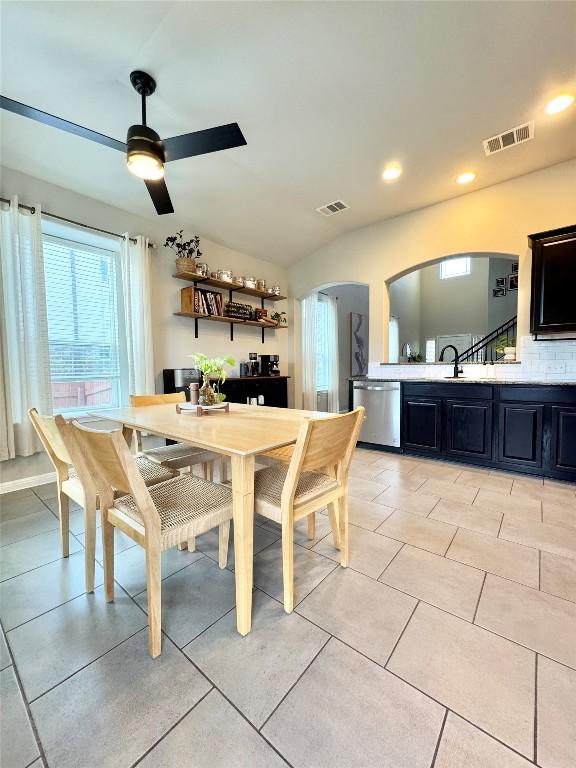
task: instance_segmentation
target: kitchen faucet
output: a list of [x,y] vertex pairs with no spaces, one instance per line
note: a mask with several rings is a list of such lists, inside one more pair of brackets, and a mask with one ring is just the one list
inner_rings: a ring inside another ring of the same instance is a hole
[[463,372],[459,365],[459,353],[457,349],[454,345],[449,344],[444,347],[441,351],[439,357],[439,361],[442,362],[443,360],[444,352],[448,349],[454,350],[454,371],[453,376],[445,378],[452,378],[456,379],[459,378],[459,374]]

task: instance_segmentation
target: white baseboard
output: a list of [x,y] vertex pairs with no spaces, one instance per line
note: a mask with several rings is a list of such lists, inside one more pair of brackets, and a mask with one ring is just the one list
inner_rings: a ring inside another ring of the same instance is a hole
[[10,492],[29,488],[50,483],[56,481],[56,472],[50,472],[43,474],[0,483],[0,495]]

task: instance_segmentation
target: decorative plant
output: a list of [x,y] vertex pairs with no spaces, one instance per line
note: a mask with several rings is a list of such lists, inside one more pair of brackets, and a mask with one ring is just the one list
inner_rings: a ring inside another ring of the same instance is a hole
[[280,312],[276,311],[271,314],[271,320],[275,321],[279,325],[286,325],[287,321],[286,312],[284,311]]
[[409,363],[419,363],[423,362],[424,359],[422,354],[420,353],[410,353],[407,358]]
[[190,240],[184,241],[183,238],[183,230],[179,230],[175,235],[167,237],[163,247],[170,248],[176,252],[178,258],[199,259],[202,257],[202,253],[199,248],[200,242],[200,238],[198,235],[194,235]]
[[516,343],[516,336],[511,336],[503,335],[499,337],[496,343],[495,349],[498,354],[503,354],[506,347],[515,347]]
[[[203,378],[203,385],[211,386],[214,391],[216,401],[221,402],[225,400],[226,395],[220,392],[220,387],[226,380],[227,376],[225,366],[235,366],[236,360],[231,357],[220,358],[222,357],[211,358],[201,353],[190,355],[194,361],[194,367],[202,372]],[[213,379],[216,383],[211,383]]]

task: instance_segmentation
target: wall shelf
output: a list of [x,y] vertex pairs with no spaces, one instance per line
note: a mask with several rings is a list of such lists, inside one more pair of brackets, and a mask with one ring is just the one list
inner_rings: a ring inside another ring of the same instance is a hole
[[192,274],[188,275],[177,273],[172,277],[196,284],[201,284],[204,286],[208,286],[252,296],[257,298],[274,302],[286,299],[288,297],[268,293],[267,291],[261,291],[256,289],[248,288],[229,282]]
[[[175,273],[172,277],[192,283],[195,287],[200,284],[204,287],[209,287],[227,291],[231,302],[233,293],[239,293],[260,299],[262,310],[266,301],[274,302],[283,300],[288,297],[273,294],[255,289],[248,288],[229,282],[201,276],[202,275]],[[195,338],[198,338],[198,319],[222,323],[227,323],[230,327],[230,341],[234,339],[234,325],[240,325],[261,328],[262,343],[264,343],[266,329],[276,330],[286,328],[286,325],[274,325],[270,323],[260,321],[239,319],[218,315],[209,315],[201,313],[180,311],[173,314],[177,316],[194,318],[195,332]]]

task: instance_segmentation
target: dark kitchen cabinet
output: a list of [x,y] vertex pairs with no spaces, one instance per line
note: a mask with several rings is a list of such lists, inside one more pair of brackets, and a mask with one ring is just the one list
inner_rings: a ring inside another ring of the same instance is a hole
[[445,400],[445,426],[446,454],[448,455],[488,460],[492,458],[492,402],[475,400]]
[[405,397],[403,401],[403,444],[405,448],[432,453],[441,453],[442,418],[442,399]]
[[553,405],[550,409],[551,422],[550,437],[549,468],[559,475],[563,474],[570,475],[569,479],[575,479],[576,471],[576,407]]
[[461,381],[457,383],[402,381],[402,403],[401,448],[408,453],[432,455],[467,464],[511,470],[576,482],[576,386],[569,385],[499,384],[487,384]]
[[551,333],[563,333],[576,331],[576,303],[574,299],[574,287],[576,283],[576,225],[551,231],[530,235],[529,241],[532,252],[531,287],[531,333],[535,335]]
[[538,468],[542,467],[543,429],[543,423],[544,405],[529,403],[499,402],[498,410],[497,460],[504,464]]

